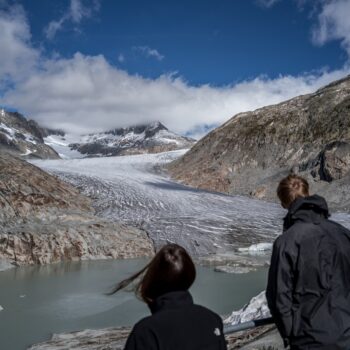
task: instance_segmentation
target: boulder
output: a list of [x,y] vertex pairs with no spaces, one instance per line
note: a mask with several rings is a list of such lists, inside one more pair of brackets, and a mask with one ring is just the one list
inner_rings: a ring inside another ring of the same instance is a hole
[[339,180],[349,173],[350,169],[350,143],[338,141],[330,144],[326,146],[321,155],[321,169],[320,167],[321,178],[329,182]]

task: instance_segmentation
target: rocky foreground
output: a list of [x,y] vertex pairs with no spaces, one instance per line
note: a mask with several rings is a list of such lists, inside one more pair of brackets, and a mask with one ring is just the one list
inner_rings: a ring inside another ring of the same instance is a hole
[[[119,327],[115,328],[109,328],[94,330],[87,330],[53,335],[51,340],[31,346],[28,350],[66,350],[70,349],[83,350],[123,350],[125,345],[126,340],[131,330],[129,327]],[[275,329],[273,325],[271,325],[227,335],[228,349],[241,349],[245,350],[262,349],[268,345],[273,347],[274,350],[283,349],[282,341]],[[255,319],[269,317],[270,315],[266,303],[265,292],[262,292],[241,309],[232,313],[229,317],[224,320],[224,324],[237,324]]]
[[240,113],[196,143],[188,153],[168,166],[171,175],[176,179],[194,187],[234,194],[248,195],[261,199],[276,200],[275,191],[278,181],[292,171],[306,177],[311,183],[313,191],[325,196],[333,208],[350,211],[350,75],[325,87],[312,94],[297,97],[279,104],[262,108],[252,112]]
[[95,216],[89,199],[78,192],[78,190],[55,177],[26,162],[6,153],[0,153],[0,266],[3,270],[13,265],[18,266],[32,264],[45,264],[68,260],[91,259],[124,258],[151,256],[154,251],[153,244],[144,231],[136,228],[102,219]]
[[[27,350],[123,350],[125,345],[126,340],[131,330],[130,328],[121,328],[109,328],[97,330],[87,330],[69,333],[59,334],[55,334],[50,341],[34,345]],[[238,349],[245,350],[259,350],[268,349],[268,346],[271,346],[273,350],[281,350],[284,348],[281,340],[276,330],[272,327],[261,327],[258,329],[242,332],[227,337],[228,346],[228,350]]]

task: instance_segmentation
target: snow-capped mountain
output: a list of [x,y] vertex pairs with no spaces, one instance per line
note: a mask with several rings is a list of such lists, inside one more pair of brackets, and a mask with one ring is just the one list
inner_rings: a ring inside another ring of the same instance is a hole
[[27,158],[41,158],[45,159],[50,158],[54,159],[59,157],[56,151],[44,143],[44,137],[52,133],[60,134],[62,132],[41,128],[34,120],[28,120],[23,116],[16,112],[10,112],[0,108],[0,150],[9,152]]
[[109,131],[84,135],[77,138],[69,134],[63,135],[51,135],[45,138],[45,142],[56,150],[62,156],[73,158],[81,156],[115,156],[150,153],[156,153],[181,149],[189,148],[194,144],[195,140],[181,136],[170,131],[160,122],[155,122],[150,124],[123,128],[114,129]]

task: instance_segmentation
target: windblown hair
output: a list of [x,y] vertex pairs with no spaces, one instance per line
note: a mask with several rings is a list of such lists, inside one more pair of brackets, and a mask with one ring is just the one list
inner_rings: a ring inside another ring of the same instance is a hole
[[280,200],[283,207],[287,209],[297,198],[301,197],[305,197],[309,196],[309,185],[306,179],[300,176],[292,174],[281,180],[278,186],[277,190],[277,194]]
[[142,300],[148,304],[150,304],[158,297],[166,293],[176,291],[184,291],[189,289],[195,280],[196,274],[195,266],[191,258],[184,248],[176,244],[167,244],[161,248],[151,261],[142,269],[130,277],[120,282],[109,294],[113,294],[127,287],[135,281],[137,281],[135,292]]

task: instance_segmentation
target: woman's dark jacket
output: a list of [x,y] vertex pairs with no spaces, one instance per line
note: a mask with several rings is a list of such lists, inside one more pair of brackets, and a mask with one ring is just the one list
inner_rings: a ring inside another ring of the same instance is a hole
[[329,215],[327,204],[322,197],[315,195],[310,197],[300,198],[293,202],[284,221],[284,233],[276,239],[273,250],[266,294],[269,307],[282,337],[291,344],[292,349],[350,349],[350,232],[342,226],[327,219]]
[[221,318],[213,312],[199,305],[195,305],[189,292],[185,291],[166,293],[155,300],[151,307],[152,315],[143,319],[135,325],[127,341],[125,350],[227,350],[223,332],[223,324]]

